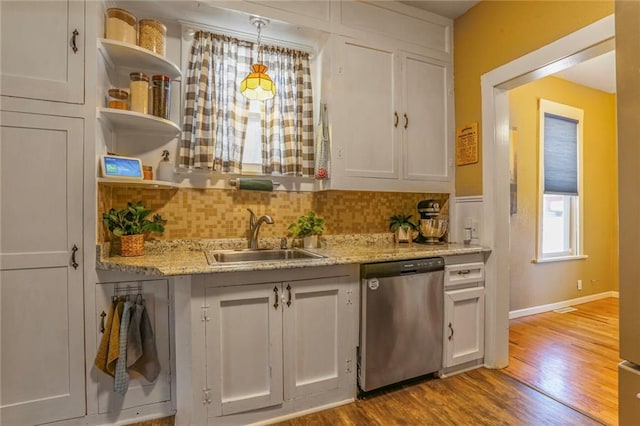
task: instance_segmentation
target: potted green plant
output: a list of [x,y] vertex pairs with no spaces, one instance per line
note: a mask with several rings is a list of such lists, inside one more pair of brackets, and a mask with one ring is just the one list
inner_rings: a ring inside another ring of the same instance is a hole
[[404,242],[411,243],[416,235],[418,229],[416,224],[410,220],[412,215],[395,214],[389,218],[389,228],[395,235],[395,241],[399,243]]
[[120,237],[121,256],[139,256],[144,254],[144,234],[152,232],[163,233],[166,222],[159,214],[155,214],[152,221],[146,218],[152,211],[143,207],[142,200],[136,203],[128,202],[126,208],[119,210],[112,208],[106,213],[103,213],[103,222],[113,234],[115,236]]
[[318,247],[318,236],[324,232],[324,224],[325,220],[317,216],[314,211],[310,211],[308,214],[300,216],[296,222],[289,225],[288,229],[292,232],[292,235],[303,239],[303,244],[304,248],[313,248]]

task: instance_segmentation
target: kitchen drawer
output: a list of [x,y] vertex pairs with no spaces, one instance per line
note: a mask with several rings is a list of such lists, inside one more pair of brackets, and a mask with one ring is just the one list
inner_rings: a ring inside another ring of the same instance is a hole
[[445,288],[471,283],[482,282],[484,281],[484,263],[479,262],[475,263],[470,263],[445,266]]

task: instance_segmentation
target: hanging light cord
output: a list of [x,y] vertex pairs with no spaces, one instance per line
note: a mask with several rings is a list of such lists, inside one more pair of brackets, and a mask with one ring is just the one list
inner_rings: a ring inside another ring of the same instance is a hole
[[262,55],[261,36],[261,28],[262,24],[261,22],[257,22],[257,30],[258,38],[257,36],[258,48],[258,60],[257,62],[262,64]]

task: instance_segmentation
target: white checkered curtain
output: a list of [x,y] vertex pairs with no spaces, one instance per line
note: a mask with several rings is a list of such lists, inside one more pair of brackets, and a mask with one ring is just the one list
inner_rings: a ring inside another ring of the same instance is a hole
[[184,169],[205,169],[233,173],[241,173],[243,148],[248,120],[249,101],[241,95],[239,88],[240,82],[249,72],[253,57],[253,43],[199,30],[194,36],[186,75],[185,94],[185,104],[183,118],[183,129],[180,144],[178,166]]
[[275,83],[276,93],[274,99],[265,102],[265,113],[262,123],[263,131],[262,168],[264,174],[283,174],[308,177],[314,177],[314,136],[312,91],[309,60],[309,53],[289,49],[274,47],[263,47],[263,62],[268,68],[267,73]]

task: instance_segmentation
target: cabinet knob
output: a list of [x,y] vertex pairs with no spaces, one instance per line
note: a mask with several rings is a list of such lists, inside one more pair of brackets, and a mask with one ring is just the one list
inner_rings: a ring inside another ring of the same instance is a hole
[[638,393],[637,395],[636,393],[636,398],[639,399],[640,399],[640,393]]
[[449,321],[448,327],[450,330],[450,335],[448,336],[448,340],[451,341],[453,337],[454,333],[454,332],[451,321],[450,323]]
[[397,112],[394,112],[394,128],[397,128],[399,120],[399,116],[398,116]]
[[409,122],[408,117],[406,113],[403,114],[405,120],[404,129],[407,129],[408,125]]

